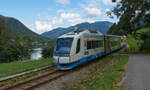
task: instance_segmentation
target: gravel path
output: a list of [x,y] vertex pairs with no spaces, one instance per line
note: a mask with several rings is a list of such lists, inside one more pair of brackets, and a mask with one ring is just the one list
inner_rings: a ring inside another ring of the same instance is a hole
[[147,54],[132,54],[134,55],[130,55],[130,59],[128,65],[128,69],[127,67],[126,73],[125,80],[122,86],[121,85],[121,90],[150,90],[150,53],[149,55]]
[[82,75],[86,74],[89,70],[97,65],[98,65],[99,61],[100,62],[102,61],[100,60],[96,63],[92,63],[92,64],[80,69],[80,70],[73,72],[62,77],[57,79],[57,80],[51,82],[43,85],[38,88],[34,89],[37,90],[65,90],[67,87],[68,86],[72,85],[76,83],[78,83],[78,82],[81,78]]

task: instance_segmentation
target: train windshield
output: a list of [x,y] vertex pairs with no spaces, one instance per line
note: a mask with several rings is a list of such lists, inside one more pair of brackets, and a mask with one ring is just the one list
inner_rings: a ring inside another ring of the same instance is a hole
[[56,45],[57,44],[56,48],[56,52],[60,52],[69,53],[72,45],[73,38],[59,38],[61,39],[57,39]]

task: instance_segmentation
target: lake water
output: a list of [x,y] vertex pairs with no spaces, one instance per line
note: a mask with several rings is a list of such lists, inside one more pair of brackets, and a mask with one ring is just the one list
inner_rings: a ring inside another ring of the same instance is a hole
[[41,58],[42,58],[42,53],[41,55],[42,51],[42,48],[35,48],[34,50],[33,48],[33,53],[31,55],[31,59],[33,60],[37,60]]

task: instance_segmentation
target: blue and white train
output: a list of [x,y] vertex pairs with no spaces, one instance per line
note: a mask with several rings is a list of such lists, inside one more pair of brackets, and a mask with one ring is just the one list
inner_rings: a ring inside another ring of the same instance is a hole
[[57,65],[60,70],[65,70],[72,69],[84,63],[92,60],[105,55],[112,53],[112,52],[117,50],[123,47],[124,47],[125,43],[124,42],[124,38],[123,36],[109,35],[104,35],[101,33],[100,32],[87,30],[83,31],[76,30],[76,31],[68,33],[57,38],[56,45],[54,51],[53,59],[54,61]]

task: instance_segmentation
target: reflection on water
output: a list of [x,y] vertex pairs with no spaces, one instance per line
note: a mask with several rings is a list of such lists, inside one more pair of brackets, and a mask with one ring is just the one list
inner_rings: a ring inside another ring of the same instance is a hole
[[31,59],[35,60],[39,60],[38,59],[42,58],[42,53],[41,55],[42,51],[42,48],[35,48],[34,50],[33,48],[33,53],[31,55]]

